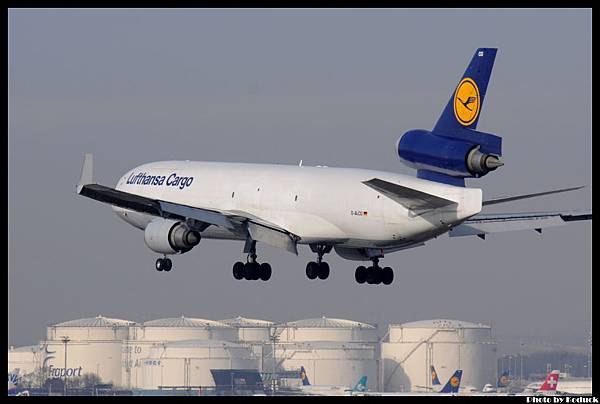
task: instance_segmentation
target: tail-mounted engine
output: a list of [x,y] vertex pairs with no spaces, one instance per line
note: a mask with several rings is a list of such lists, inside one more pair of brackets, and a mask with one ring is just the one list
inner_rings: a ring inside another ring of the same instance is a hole
[[501,138],[494,135],[467,129],[458,129],[457,132],[464,131],[463,137],[447,137],[442,134],[435,134],[426,130],[410,130],[397,140],[397,154],[404,163],[413,168],[435,172],[459,178],[478,178],[503,165],[497,156],[501,155]]
[[190,250],[200,242],[201,238],[200,233],[189,229],[184,223],[176,221],[164,219],[155,219],[146,226],[144,236],[146,245],[152,250],[159,253],[166,254],[184,253]]

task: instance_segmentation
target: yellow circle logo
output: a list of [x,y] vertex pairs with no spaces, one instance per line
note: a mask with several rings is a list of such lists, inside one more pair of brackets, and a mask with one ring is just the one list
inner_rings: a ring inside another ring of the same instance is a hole
[[466,76],[459,84],[456,90],[454,98],[454,111],[457,121],[464,126],[469,126],[477,119],[480,109],[480,96],[478,87],[474,80]]
[[434,379],[438,376],[437,375],[435,371],[432,371],[431,374],[431,378]]
[[455,376],[453,376],[450,381],[452,387],[457,387],[459,384],[459,379]]

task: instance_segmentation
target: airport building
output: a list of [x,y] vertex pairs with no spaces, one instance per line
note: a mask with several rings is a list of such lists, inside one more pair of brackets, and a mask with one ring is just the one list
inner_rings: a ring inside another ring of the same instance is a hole
[[381,345],[383,368],[383,392],[428,390],[432,388],[431,375],[431,365],[435,367],[440,381],[443,385],[457,368],[463,370],[461,385],[464,389],[474,388],[479,390],[487,383],[494,385],[496,378],[496,363],[497,345],[491,334],[491,327],[487,325],[453,320],[439,319],[435,320],[419,321],[389,326],[388,339]]
[[[122,388],[151,390],[171,386],[215,386],[211,369],[233,369],[258,370],[263,376],[293,374],[303,366],[312,385],[354,386],[362,376],[367,376],[369,389],[388,392],[428,390],[432,388],[430,366],[434,366],[443,385],[456,369],[463,369],[461,387],[480,389],[487,383],[494,384],[496,379],[496,343],[488,325],[452,320],[430,320],[391,325],[382,339],[376,326],[351,320],[320,317],[276,324],[269,321],[238,317],[217,321],[184,316],[137,322],[97,316],[55,324],[47,327],[47,339],[36,345],[9,349],[9,373],[29,374],[41,369],[42,377],[75,377],[90,373],[97,374],[103,382]],[[279,385],[290,387],[301,383],[298,377],[281,379]]]

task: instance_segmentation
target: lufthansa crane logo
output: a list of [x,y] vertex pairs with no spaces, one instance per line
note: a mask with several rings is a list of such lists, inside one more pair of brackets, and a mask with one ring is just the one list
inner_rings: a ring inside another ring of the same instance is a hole
[[453,376],[450,381],[451,386],[453,387],[457,387],[459,385],[459,381],[458,377],[454,376]]
[[480,109],[480,95],[478,87],[474,80],[466,76],[459,84],[456,90],[454,98],[454,111],[457,121],[464,126],[469,126],[477,119]]
[[433,372],[432,370],[431,375],[432,380],[436,378],[437,376],[436,372],[434,370]]

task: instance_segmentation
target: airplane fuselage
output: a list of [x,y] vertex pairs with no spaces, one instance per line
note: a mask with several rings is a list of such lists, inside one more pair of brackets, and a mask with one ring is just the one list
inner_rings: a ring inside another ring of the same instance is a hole
[[[241,211],[279,225],[300,237],[299,244],[319,243],[324,240],[333,240],[336,245],[349,248],[391,248],[419,244],[444,232],[481,211],[481,189],[458,187],[388,172],[361,169],[260,164],[179,161],[165,161],[141,165],[127,172],[118,182],[116,189],[146,197],[190,206],[229,212]],[[424,213],[417,213],[361,183],[374,177],[454,201],[458,204],[451,208],[437,209]],[[157,217],[117,207],[112,207],[120,218],[141,229]],[[220,227],[212,226],[202,232],[202,237],[220,239],[241,239],[240,236]]]

